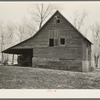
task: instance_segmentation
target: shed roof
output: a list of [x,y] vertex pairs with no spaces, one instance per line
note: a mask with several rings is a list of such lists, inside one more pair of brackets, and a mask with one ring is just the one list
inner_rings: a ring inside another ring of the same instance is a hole
[[[64,17],[61,13],[57,10],[51,17],[42,27],[42,28],[37,31],[33,36],[17,44],[9,48],[4,50],[4,51],[1,52],[4,53],[8,53],[15,54],[13,53],[18,54],[22,53],[23,49],[22,47],[20,50],[17,49],[12,49],[15,47],[23,43],[24,42],[25,42],[35,37],[41,30],[46,24],[47,22],[48,24],[49,20],[53,18],[56,14],[57,13],[59,13],[71,26],[84,38],[91,44],[94,44],[89,40],[77,29]],[[27,47],[26,51],[29,50]],[[17,50],[19,51],[17,52],[16,50]],[[32,49],[31,47],[30,49]],[[21,50],[22,50],[22,51],[21,52]]]

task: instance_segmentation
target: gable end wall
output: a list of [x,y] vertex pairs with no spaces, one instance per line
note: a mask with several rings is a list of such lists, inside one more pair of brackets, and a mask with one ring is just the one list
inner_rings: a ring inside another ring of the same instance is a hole
[[[36,66],[48,68],[63,69],[69,70],[73,70],[82,71],[82,37],[69,23],[65,21],[66,20],[62,18],[64,17],[60,17],[61,22],[59,24],[54,22],[54,18],[52,18],[40,32],[35,36],[35,40],[37,41],[34,47],[34,44],[33,47],[33,64],[34,68]],[[57,45],[53,47],[49,47],[49,38],[53,38],[57,40],[58,41]],[[65,46],[60,45],[60,38],[64,38],[66,39]]]

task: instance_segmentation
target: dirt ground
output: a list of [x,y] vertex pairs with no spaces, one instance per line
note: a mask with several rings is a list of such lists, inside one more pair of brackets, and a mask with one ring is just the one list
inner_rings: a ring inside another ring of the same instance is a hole
[[76,72],[60,70],[47,69],[37,68],[26,67],[10,66],[0,66],[0,89],[100,89],[100,69],[96,69],[92,72],[85,73],[81,72]]

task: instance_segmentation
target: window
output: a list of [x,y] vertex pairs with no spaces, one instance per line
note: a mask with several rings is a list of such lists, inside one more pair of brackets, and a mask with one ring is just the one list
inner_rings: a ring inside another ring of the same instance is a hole
[[65,43],[65,38],[61,38],[60,40],[60,44],[64,45]]
[[60,17],[59,16],[55,16],[56,22],[56,23],[60,23]]
[[57,23],[60,23],[60,19],[59,20],[58,18]]
[[49,39],[49,46],[54,46],[54,39]]

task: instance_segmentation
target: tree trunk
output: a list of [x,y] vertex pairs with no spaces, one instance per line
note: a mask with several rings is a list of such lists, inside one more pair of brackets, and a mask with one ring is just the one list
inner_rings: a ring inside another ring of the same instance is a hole
[[42,26],[42,22],[40,22],[39,28],[40,30]]
[[95,67],[98,68],[98,66],[99,54],[97,57],[95,54]]

